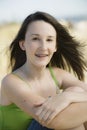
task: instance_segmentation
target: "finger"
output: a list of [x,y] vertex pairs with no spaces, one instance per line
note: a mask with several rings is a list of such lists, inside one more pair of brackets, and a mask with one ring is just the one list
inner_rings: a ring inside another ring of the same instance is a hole
[[39,117],[41,121],[42,119],[50,109],[49,109],[48,105],[49,107],[48,102],[49,102],[48,99],[47,100],[41,107],[41,108],[37,113],[37,114]]
[[43,117],[42,118],[42,119],[45,123],[49,118],[52,113],[52,111],[47,111]]
[[50,98],[52,97],[48,97],[46,101],[45,100],[44,104],[42,104],[41,108],[40,106],[37,112],[36,113],[36,117],[37,115],[40,121],[44,119],[46,115],[47,112],[48,114],[49,110],[49,106],[48,108],[49,104],[48,106],[49,102],[49,98]]
[[42,113],[43,109],[43,107],[39,107],[37,111],[35,113],[36,116],[38,116]]
[[[48,115],[47,114],[48,112],[47,112],[45,116],[41,119],[39,120],[42,125],[45,126],[47,124],[47,120],[48,118],[51,114],[51,113],[50,111]],[[46,115],[47,115],[47,116],[46,116]]]
[[58,113],[54,112],[49,114],[51,115],[49,116],[48,117],[46,121],[46,124],[49,124],[57,114]]
[[46,115],[48,112],[49,114],[49,109],[43,109],[39,116],[38,116],[40,121],[43,120],[41,121],[45,121]]

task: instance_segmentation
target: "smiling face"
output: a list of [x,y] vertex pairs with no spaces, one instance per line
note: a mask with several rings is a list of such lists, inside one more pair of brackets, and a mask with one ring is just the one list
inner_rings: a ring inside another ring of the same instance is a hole
[[42,20],[37,20],[39,21],[35,21],[31,23],[30,24],[28,27],[25,37],[25,41],[22,41],[18,44],[20,44],[21,49],[26,51],[27,61],[29,64],[39,67],[45,66],[49,63],[51,58],[52,58],[53,55],[56,50],[56,31],[52,25]]

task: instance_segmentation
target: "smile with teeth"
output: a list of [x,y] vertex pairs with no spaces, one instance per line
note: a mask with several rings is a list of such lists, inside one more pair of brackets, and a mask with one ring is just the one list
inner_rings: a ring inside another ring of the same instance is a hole
[[36,54],[37,57],[47,57],[49,55],[47,54]]

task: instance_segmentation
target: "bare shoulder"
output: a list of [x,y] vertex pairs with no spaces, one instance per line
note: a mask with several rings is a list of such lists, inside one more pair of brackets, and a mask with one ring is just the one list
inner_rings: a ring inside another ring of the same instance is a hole
[[1,85],[1,87],[2,89],[9,99],[12,99],[13,95],[16,97],[18,97],[20,95],[26,95],[26,92],[28,92],[28,94],[33,90],[29,89],[31,88],[27,86],[29,85],[25,84],[26,83],[22,81],[22,80],[11,73],[11,74],[6,75],[3,79]]
[[[12,102],[9,97],[10,94],[12,89],[10,88],[14,86],[12,84],[11,86],[12,82],[14,85],[13,81],[14,77],[13,79],[12,74],[9,74],[7,75],[2,79],[1,86],[1,93],[2,97],[1,100],[2,98],[1,103],[3,105],[7,105],[12,103]],[[6,93],[8,90],[8,94]],[[10,90],[10,91],[9,92],[9,90]]]
[[11,81],[12,77],[12,74],[8,74],[2,79],[1,83],[1,87],[6,88],[4,87],[9,85],[9,84],[12,80]]
[[54,71],[56,75],[66,76],[67,74],[70,75],[74,75],[69,72],[61,68],[55,67],[54,66],[53,71]]
[[[12,74],[10,74],[6,76],[2,81],[2,87],[4,91],[4,93],[3,98],[4,96],[4,101],[5,103],[3,104],[7,105],[13,103],[15,104],[21,109],[30,115],[33,115],[31,116],[35,117],[33,109],[35,105],[41,104],[41,103],[45,101],[45,99],[35,92],[33,91],[31,87],[30,87],[24,82],[19,78]],[[5,97],[4,94],[5,95],[6,95],[6,99]],[[6,101],[8,102],[5,102]]]
[[53,67],[53,69],[55,73],[56,74],[60,74],[61,73],[62,74],[66,72],[66,71],[62,69],[57,67]]
[[56,67],[52,69],[54,70],[53,71],[55,75],[57,80],[59,81],[57,82],[60,82],[61,86],[63,81],[67,76],[71,76],[71,74],[65,70],[64,70],[60,68]]
[[3,79],[1,83],[1,87],[2,85],[5,89],[11,87],[15,85],[15,89],[17,85],[18,87],[18,83],[22,83],[23,82],[11,73],[7,75],[6,75]]
[[[62,79],[73,79],[76,80],[77,78],[78,77],[74,77],[76,76],[72,73],[68,71],[64,70],[60,68],[53,68],[54,71],[56,75],[60,75]],[[67,77],[68,78],[66,78],[66,77]]]
[[60,68],[53,68],[53,70],[57,79],[58,79],[58,82],[59,80],[63,88],[66,88],[70,86],[73,86],[81,84],[82,82],[79,80],[78,79],[74,74]]
[[[38,98],[39,96],[39,94],[34,91],[35,90],[31,88],[34,88],[30,86],[26,83],[22,79],[11,73],[12,74],[8,74],[7,77],[6,75],[2,81],[2,87],[8,98],[12,100],[11,101],[15,103],[16,105],[18,103],[19,105],[19,102],[26,100],[28,100],[33,103],[40,98]],[[35,95],[35,99],[34,97]]]

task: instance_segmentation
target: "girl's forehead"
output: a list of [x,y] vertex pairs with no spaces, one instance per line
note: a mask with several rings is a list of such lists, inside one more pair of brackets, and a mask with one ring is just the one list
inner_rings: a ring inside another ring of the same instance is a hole
[[37,20],[39,21],[35,21],[29,24],[27,31],[27,33],[34,34],[43,34],[44,33],[50,35],[50,34],[55,36],[56,35],[56,31],[54,27],[49,23],[46,22],[42,20]]

